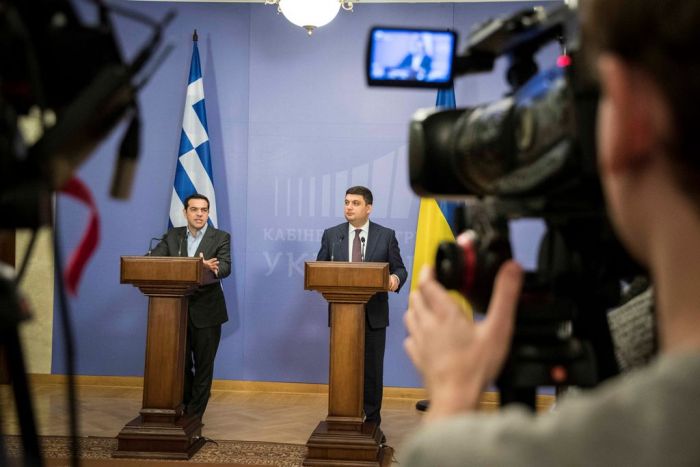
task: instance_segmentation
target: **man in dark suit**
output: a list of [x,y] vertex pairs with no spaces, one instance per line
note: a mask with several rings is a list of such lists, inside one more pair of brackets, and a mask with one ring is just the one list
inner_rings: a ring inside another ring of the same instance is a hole
[[[317,256],[317,261],[351,261],[388,262],[390,270],[390,291],[398,292],[407,279],[407,272],[402,261],[397,240],[393,230],[369,221],[373,200],[371,190],[362,186],[355,186],[346,190],[344,214],[347,222],[325,230],[322,237],[322,244]],[[367,422],[381,423],[380,413],[383,389],[383,366],[386,336],[386,328],[389,324],[388,293],[382,292],[374,295],[366,305],[364,383],[364,410]]]
[[[186,343],[184,387],[183,401],[186,413],[201,418],[207,406],[213,379],[213,366],[221,335],[221,325],[228,320],[224,294],[219,281],[202,287],[189,297],[187,338]],[[227,277],[231,271],[230,234],[208,225],[209,201],[204,195],[193,194],[184,201],[187,226],[172,228],[152,252],[152,256],[201,256],[204,260],[204,265],[220,279]]]

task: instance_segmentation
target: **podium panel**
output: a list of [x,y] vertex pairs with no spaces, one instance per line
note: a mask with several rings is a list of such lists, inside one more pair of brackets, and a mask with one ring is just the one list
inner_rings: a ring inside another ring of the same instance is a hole
[[198,417],[189,417],[183,414],[183,384],[188,313],[188,297],[200,286],[217,281],[213,273],[204,266],[201,258],[122,256],[121,261],[120,280],[121,284],[132,284],[149,297],[147,335],[144,375],[143,402],[139,415],[126,424],[117,437],[118,445],[114,458],[188,459],[204,445],[204,440],[201,436],[202,423]]
[[305,262],[305,289],[319,291],[330,304],[331,319],[329,377],[329,405],[327,418],[320,422],[307,442],[308,453],[303,466],[390,466],[392,449],[381,445],[383,434],[375,423],[363,422],[365,305],[374,294],[389,289],[389,263]]

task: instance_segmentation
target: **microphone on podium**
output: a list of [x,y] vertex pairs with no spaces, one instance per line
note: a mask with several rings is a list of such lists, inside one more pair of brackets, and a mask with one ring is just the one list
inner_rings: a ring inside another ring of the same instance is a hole
[[151,256],[153,248],[153,241],[157,241],[159,242],[163,240],[165,238],[165,234],[160,237],[155,237],[151,238],[149,242],[149,246],[148,251],[146,256]]
[[178,243],[178,251],[177,256],[181,256],[181,249],[183,240],[186,238],[186,231],[184,232]]

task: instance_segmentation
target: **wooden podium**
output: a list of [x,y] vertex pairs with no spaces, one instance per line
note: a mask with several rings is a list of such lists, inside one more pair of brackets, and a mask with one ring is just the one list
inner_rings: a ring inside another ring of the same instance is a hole
[[364,355],[365,305],[375,293],[389,290],[389,263],[320,262],[305,262],[305,289],[319,291],[330,304],[331,322],[329,383],[329,406],[327,419],[320,422],[307,442],[308,453],[302,465],[309,466],[381,466],[390,464],[392,449],[381,446],[382,432],[376,424],[363,422]]
[[121,261],[120,283],[132,284],[149,297],[147,335],[142,408],[138,416],[126,424],[117,437],[118,446],[112,457],[130,457],[164,459],[189,459],[204,443],[201,433],[202,425],[200,418],[184,416],[183,395],[185,350],[188,316],[188,297],[200,286],[217,281],[213,273],[205,268],[201,258],[185,257],[160,257],[122,256]]

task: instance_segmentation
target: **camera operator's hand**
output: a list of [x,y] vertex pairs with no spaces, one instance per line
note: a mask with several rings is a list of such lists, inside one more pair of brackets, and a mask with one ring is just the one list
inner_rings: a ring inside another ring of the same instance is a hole
[[496,277],[493,294],[486,317],[480,322],[475,323],[468,320],[459,306],[443,286],[435,280],[432,268],[424,267],[420,275],[418,290],[411,293],[409,307],[404,319],[409,335],[404,342],[404,348],[423,377],[431,401],[426,420],[433,420],[476,408],[483,390],[498,374],[508,353],[512,335],[514,318],[523,278],[523,272],[519,265],[512,260],[502,265]]

